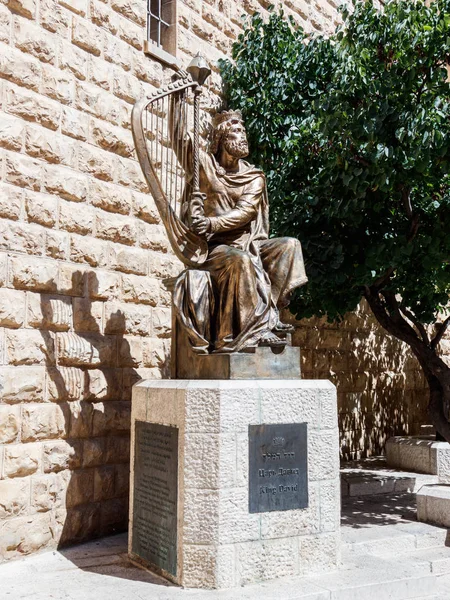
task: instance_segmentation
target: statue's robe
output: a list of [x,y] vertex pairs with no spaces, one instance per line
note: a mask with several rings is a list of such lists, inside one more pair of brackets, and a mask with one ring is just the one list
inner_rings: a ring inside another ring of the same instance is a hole
[[[300,241],[292,238],[269,238],[268,200],[265,178],[263,172],[241,159],[239,172],[226,172],[218,163],[213,155],[200,152],[200,189],[205,195],[204,212],[211,222],[211,232],[207,235],[209,250],[208,258],[199,271],[186,271],[178,278],[174,291],[174,307],[182,326],[187,333],[195,352],[233,352],[257,345],[263,336],[274,328],[279,319],[278,310],[289,303],[290,292],[307,282]],[[187,221],[188,201],[190,190],[186,188],[181,213],[182,218]]]

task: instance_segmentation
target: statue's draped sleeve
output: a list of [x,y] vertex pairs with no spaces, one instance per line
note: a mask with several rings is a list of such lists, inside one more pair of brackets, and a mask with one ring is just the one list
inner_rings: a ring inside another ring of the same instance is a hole
[[258,177],[245,186],[244,191],[234,208],[219,216],[210,217],[211,227],[211,232],[213,233],[231,230],[239,228],[254,220],[257,216],[264,192],[264,181],[262,177]]

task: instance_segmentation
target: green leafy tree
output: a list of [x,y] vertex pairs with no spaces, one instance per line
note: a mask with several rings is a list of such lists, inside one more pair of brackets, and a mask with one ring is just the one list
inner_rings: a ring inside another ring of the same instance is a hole
[[440,356],[439,346],[450,320],[444,316],[450,293],[450,88],[446,66],[450,55],[450,0],[435,0],[428,6],[421,1],[395,0],[378,9],[370,2],[357,3],[352,13],[342,10],[343,24],[331,37],[309,36],[291,20],[273,11],[266,23],[258,13],[253,16],[233,47],[232,61],[222,61],[221,66],[229,107],[242,110],[253,151],[251,159],[266,172],[271,205],[272,233],[298,237],[303,244],[310,283],[296,295],[292,307],[298,317],[327,315],[330,320],[339,319],[364,297],[380,324],[392,335],[408,344],[420,363],[430,387],[429,415],[437,430],[450,442],[450,369]]

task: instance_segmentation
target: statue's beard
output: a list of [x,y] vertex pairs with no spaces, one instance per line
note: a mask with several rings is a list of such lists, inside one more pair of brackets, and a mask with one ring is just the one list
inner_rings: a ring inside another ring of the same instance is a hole
[[243,158],[249,155],[249,149],[248,144],[246,140],[233,140],[225,139],[223,142],[224,149],[232,156],[235,158]]

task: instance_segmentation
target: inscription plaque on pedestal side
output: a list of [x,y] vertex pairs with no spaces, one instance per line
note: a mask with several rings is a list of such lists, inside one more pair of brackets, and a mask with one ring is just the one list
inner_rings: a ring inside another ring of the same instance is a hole
[[290,424],[249,425],[249,513],[256,513],[304,508],[308,506],[307,440],[307,423]]
[[178,428],[136,421],[135,440],[134,489],[132,545],[132,553],[175,576],[177,569],[177,510]]

